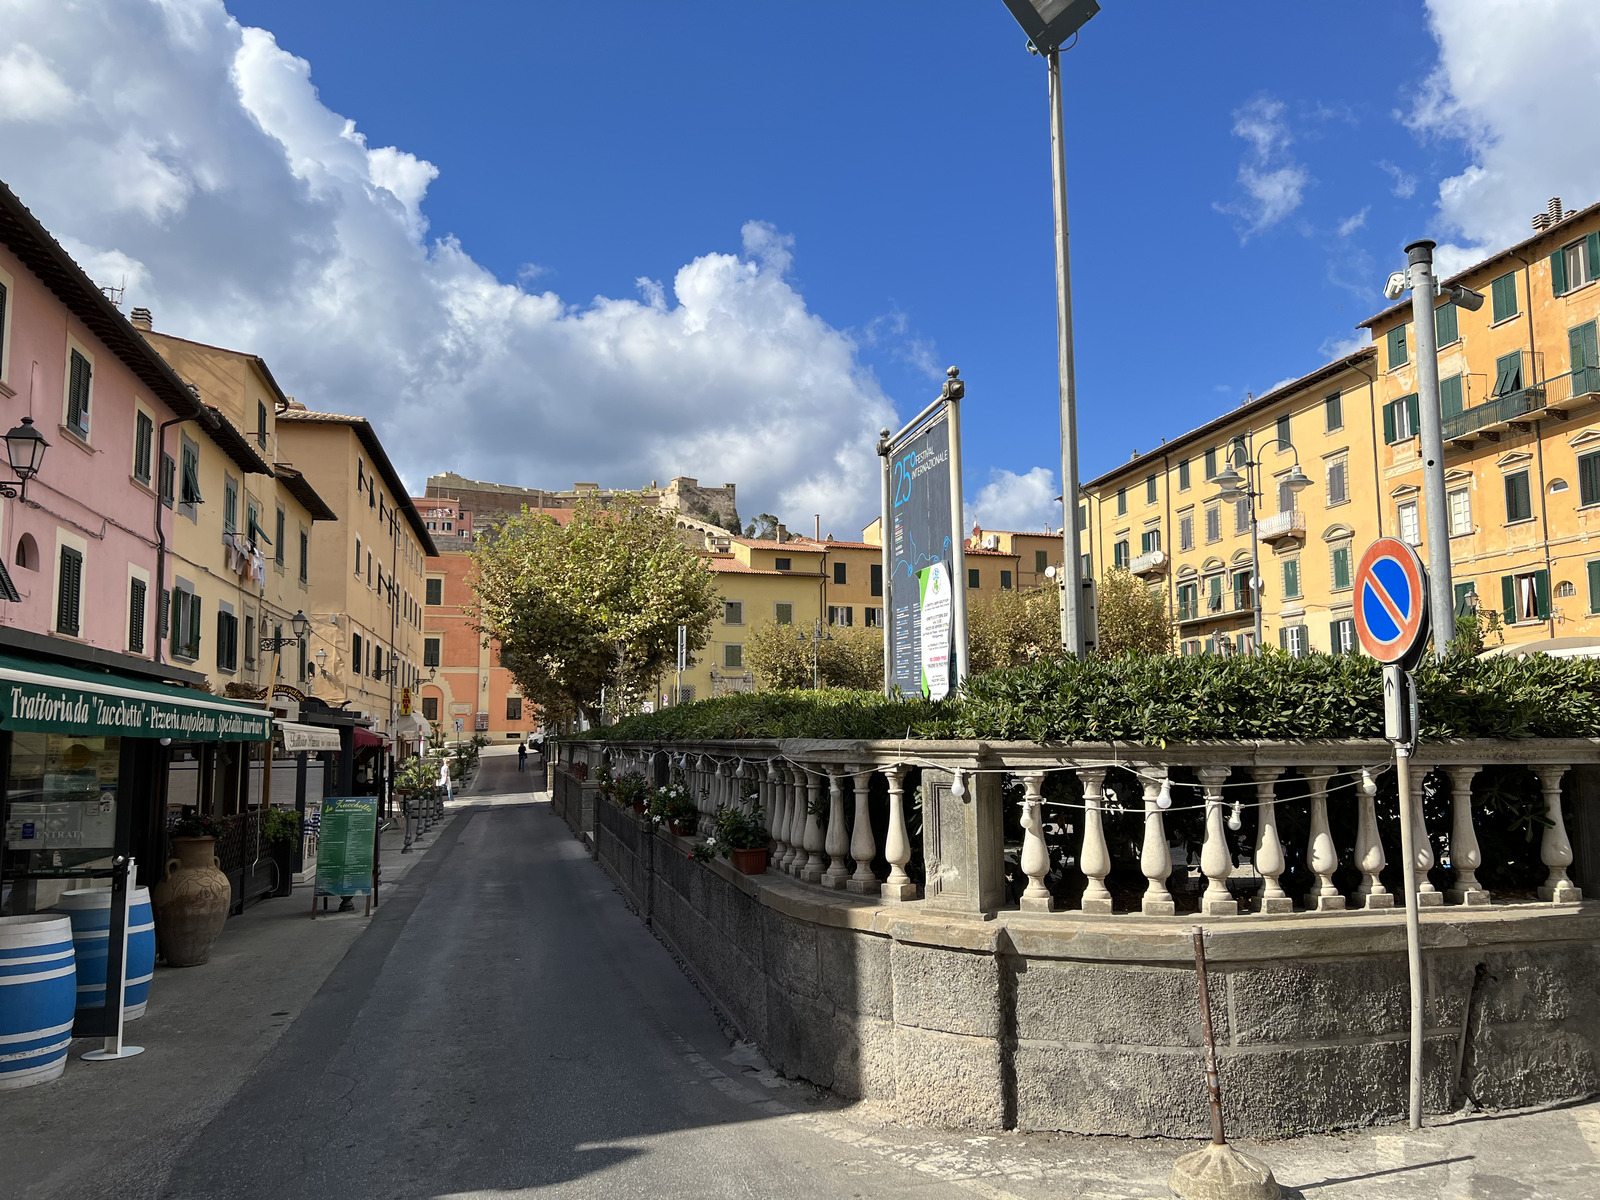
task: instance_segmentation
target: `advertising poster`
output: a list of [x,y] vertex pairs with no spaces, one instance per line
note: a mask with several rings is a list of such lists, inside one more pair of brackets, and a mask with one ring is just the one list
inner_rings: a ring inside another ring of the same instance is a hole
[[950,565],[954,560],[956,530],[952,530],[949,426],[943,414],[895,447],[890,455],[890,527],[885,533],[890,545],[890,570],[884,605],[893,659],[889,687],[909,696],[925,694],[925,653],[923,643],[923,573],[936,565],[942,567],[944,585],[942,593],[946,614],[942,628],[942,657],[948,691],[950,627],[949,606]]
[[373,891],[374,853],[376,836],[377,802],[374,797],[330,797],[323,800],[318,838],[316,888],[317,895],[346,896],[369,894]]
[[950,688],[950,663],[952,600],[949,576],[945,563],[937,563],[919,572],[920,638],[922,658],[922,693],[930,699],[939,700],[948,695]]

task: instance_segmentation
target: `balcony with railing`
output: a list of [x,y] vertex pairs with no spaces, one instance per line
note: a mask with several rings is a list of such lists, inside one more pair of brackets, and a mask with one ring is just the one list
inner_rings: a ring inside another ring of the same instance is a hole
[[[1561,403],[1569,406],[1572,402],[1573,372],[1536,386],[1524,388],[1491,397],[1482,403],[1445,418],[1442,423],[1442,439],[1455,448],[1468,448],[1480,440],[1498,442],[1503,433],[1523,418],[1531,418],[1545,410],[1552,389],[1562,397]],[[1588,370],[1577,372],[1579,386],[1591,387],[1594,382],[1587,378]]]
[[1269,543],[1290,538],[1305,539],[1307,524],[1304,512],[1297,509],[1289,509],[1260,519],[1258,523],[1258,535],[1261,540]]
[[1139,576],[1149,576],[1163,573],[1166,569],[1169,561],[1165,552],[1159,549],[1155,549],[1133,558],[1129,568],[1132,574]]
[[1177,619],[1180,624],[1223,619],[1254,611],[1247,593],[1231,589],[1216,595],[1204,594],[1188,600],[1180,596],[1177,607]]

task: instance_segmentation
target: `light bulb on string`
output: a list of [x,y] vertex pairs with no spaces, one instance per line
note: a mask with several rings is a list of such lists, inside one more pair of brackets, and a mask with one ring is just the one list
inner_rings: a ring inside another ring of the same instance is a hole
[[1170,809],[1172,805],[1172,789],[1170,779],[1163,779],[1156,802],[1158,809],[1165,810]]
[[1242,826],[1241,805],[1237,800],[1233,805],[1229,816],[1227,820],[1227,825],[1230,830],[1236,832],[1240,830]]
[[1362,776],[1361,789],[1364,794],[1368,796],[1372,796],[1376,795],[1378,788],[1369,768],[1362,768]]
[[738,765],[735,772],[735,778],[742,779],[746,777],[746,767],[745,760],[741,757],[738,761]]
[[957,799],[963,798],[966,793],[964,774],[961,768],[957,767],[954,772],[950,788],[950,794]]

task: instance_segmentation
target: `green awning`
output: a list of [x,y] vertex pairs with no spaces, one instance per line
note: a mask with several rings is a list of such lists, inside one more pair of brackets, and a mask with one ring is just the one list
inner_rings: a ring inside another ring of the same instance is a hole
[[103,672],[0,654],[0,727],[6,730],[91,735],[166,738],[202,741],[265,741],[271,734],[271,713],[246,702],[112,672]]

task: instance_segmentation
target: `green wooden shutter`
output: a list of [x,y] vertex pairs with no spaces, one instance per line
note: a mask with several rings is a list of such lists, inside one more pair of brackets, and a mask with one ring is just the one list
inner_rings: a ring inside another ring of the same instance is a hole
[[80,631],[82,555],[75,549],[64,547],[60,550],[57,626],[58,631],[76,637]]
[[1280,648],[1286,651],[1289,649],[1288,640],[1288,627],[1280,627],[1279,634],[1280,644]]
[[1391,402],[1383,407],[1383,414],[1384,436],[1386,444],[1394,444],[1397,440],[1395,422],[1395,404]]
[[1600,503],[1600,452],[1581,456],[1577,459],[1580,490],[1580,505],[1585,506]]
[[1587,235],[1586,241],[1588,270],[1591,279],[1600,277],[1600,230]]
[[1503,608],[1503,619],[1507,624],[1514,623],[1517,618],[1516,593],[1514,576],[1501,576]]
[[1475,584],[1471,581],[1456,583],[1454,587],[1454,594],[1455,612],[1458,617],[1468,615],[1469,609],[1467,604],[1466,597],[1474,592]]
[[1463,388],[1461,375],[1457,374],[1440,381],[1441,416],[1445,419],[1458,415],[1463,411]]
[[1589,610],[1591,614],[1600,613],[1600,560],[1592,560],[1587,565],[1587,570],[1589,586]]
[[143,653],[145,645],[145,617],[147,586],[143,580],[132,579],[130,589],[130,620],[128,646],[132,653]]
[[1590,321],[1569,330],[1569,358],[1572,375],[1571,394],[1575,396],[1600,390],[1600,352],[1600,338],[1595,321]]
[[1548,571],[1542,569],[1534,572],[1536,601],[1538,617],[1542,620],[1550,618],[1551,613],[1550,604],[1549,575]]
[[69,427],[81,431],[84,415],[82,400],[85,390],[83,378],[88,366],[87,361],[74,349],[70,355],[70,368],[68,394],[67,423]]
[[1420,430],[1420,406],[1418,394],[1414,393],[1404,398],[1409,419],[1409,428],[1411,435],[1415,436]]
[[1493,281],[1491,285],[1492,301],[1492,319],[1496,323],[1516,315],[1518,311],[1515,272],[1509,272]]
[[1457,307],[1454,303],[1447,303],[1435,309],[1436,346],[1448,346],[1459,339]]
[[202,605],[199,595],[190,595],[189,600],[189,638],[188,651],[191,656],[197,656],[201,642]]
[[1566,269],[1565,250],[1558,247],[1550,257],[1550,266],[1553,295],[1562,297],[1568,290],[1568,281]]
[[1387,336],[1387,358],[1389,370],[1406,363],[1408,359],[1406,336],[1406,326],[1402,324],[1390,330]]
[[1335,590],[1351,587],[1350,568],[1350,547],[1341,547],[1334,550],[1332,558],[1333,574],[1333,583]]

